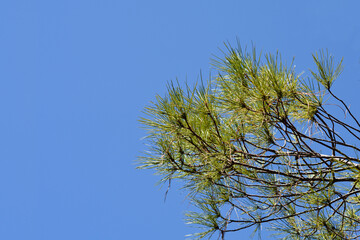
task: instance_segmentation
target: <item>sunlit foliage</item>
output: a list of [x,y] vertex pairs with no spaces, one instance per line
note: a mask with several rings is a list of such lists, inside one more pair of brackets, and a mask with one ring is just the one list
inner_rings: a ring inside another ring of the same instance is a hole
[[[223,57],[216,59],[214,63],[218,73],[216,77],[192,87],[169,83],[166,97],[158,96],[155,102],[145,109],[146,117],[140,120],[148,132],[147,141],[149,148],[146,154],[140,158],[140,168],[153,168],[165,182],[177,178],[189,193],[189,201],[197,207],[199,211],[187,213],[188,222],[203,227],[203,231],[192,237],[200,238],[215,236],[224,239],[225,233],[239,231],[248,227],[258,231],[265,222],[281,239],[355,239],[359,237],[360,184],[360,161],[357,155],[360,136],[360,125],[346,104],[332,92],[332,86],[342,69],[341,62],[335,65],[333,57],[323,50],[313,56],[316,68],[307,76],[297,74],[293,66],[287,66],[283,63],[279,54],[262,56],[256,53],[255,49],[248,51],[227,46]],[[334,110],[332,103],[344,112]]]

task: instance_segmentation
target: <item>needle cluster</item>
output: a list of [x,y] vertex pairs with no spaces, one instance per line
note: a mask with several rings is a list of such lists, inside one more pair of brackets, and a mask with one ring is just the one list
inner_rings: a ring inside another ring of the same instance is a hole
[[[288,67],[283,64],[279,55],[266,54],[264,59],[253,50],[248,52],[239,48],[227,46],[224,57],[213,61],[219,75],[205,83],[199,84],[192,88],[188,86],[182,87],[178,84],[170,83],[166,97],[158,96],[155,102],[145,109],[147,116],[140,121],[148,131],[147,139],[149,146],[147,153],[140,159],[140,168],[151,168],[161,175],[164,182],[178,179],[189,193],[189,199],[199,210],[187,214],[188,223],[202,226],[204,231],[193,236],[199,239],[212,236],[217,232],[220,239],[224,239],[226,233],[239,231],[248,228],[259,230],[263,223],[285,239],[357,239],[360,235],[360,220],[359,216],[360,204],[360,160],[357,154],[360,149],[355,146],[360,144],[360,124],[345,103],[333,93],[332,86],[342,69],[341,63],[335,64],[332,56],[323,51],[313,56],[316,68],[307,78],[297,74],[293,66]],[[344,113],[339,114],[330,103],[340,107]]]

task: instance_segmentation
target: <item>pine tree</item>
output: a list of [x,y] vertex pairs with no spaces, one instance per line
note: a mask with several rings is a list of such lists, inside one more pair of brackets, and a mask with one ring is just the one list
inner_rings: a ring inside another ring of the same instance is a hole
[[[279,54],[262,56],[256,53],[255,49],[248,51],[226,45],[223,57],[212,61],[218,73],[215,77],[192,87],[181,87],[179,83],[169,83],[166,97],[157,96],[156,101],[145,109],[146,117],[140,120],[148,132],[147,141],[149,148],[146,154],[140,158],[140,168],[151,168],[161,175],[164,182],[174,179],[182,183],[189,195],[189,201],[197,207],[198,211],[187,213],[188,222],[203,227],[203,231],[192,236],[198,239],[215,236],[224,239],[225,233],[234,232],[249,228],[257,230],[264,224],[284,239],[357,239],[360,234],[359,228],[360,192],[360,160],[357,154],[360,149],[356,146],[360,139],[360,124],[349,108],[333,91],[332,85],[342,70],[341,61],[335,65],[334,58],[325,50],[313,55],[316,68],[307,77],[296,73],[294,67],[283,64]],[[343,111],[335,110],[334,105]]]

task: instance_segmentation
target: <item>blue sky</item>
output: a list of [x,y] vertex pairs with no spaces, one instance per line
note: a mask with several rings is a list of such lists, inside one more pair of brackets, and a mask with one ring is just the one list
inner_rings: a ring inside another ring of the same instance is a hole
[[[8,240],[61,240],[65,239],[104,240],[136,239],[179,240],[195,230],[184,224],[183,212],[191,208],[185,200],[186,193],[172,188],[164,204],[164,189],[154,185],[160,179],[151,172],[136,170],[134,161],[146,147],[141,139],[146,133],[140,129],[137,121],[141,115],[141,111],[156,95],[165,93],[166,82],[177,77],[181,81],[195,82],[201,69],[206,77],[210,69],[209,60],[213,54],[219,54],[225,40],[234,43],[237,36],[243,45],[253,44],[264,51],[280,51],[289,62],[295,57],[296,70],[306,72],[312,66],[311,53],[325,47],[338,58],[344,57],[344,72],[334,86],[335,92],[349,104],[354,113],[360,116],[360,44],[360,3],[356,1],[297,1],[185,0],[181,1],[109,0],[31,0],[0,1],[0,238]],[[244,231],[232,235],[227,239],[248,239],[252,231]],[[263,239],[272,239],[265,233]]]

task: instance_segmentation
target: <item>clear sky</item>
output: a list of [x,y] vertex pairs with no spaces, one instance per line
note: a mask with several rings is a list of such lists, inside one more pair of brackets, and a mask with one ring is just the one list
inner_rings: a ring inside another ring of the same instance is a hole
[[[141,111],[157,94],[164,95],[166,82],[177,77],[181,81],[195,82],[201,69],[206,77],[210,69],[209,60],[213,54],[217,54],[225,41],[235,42],[237,36],[243,45],[253,44],[264,51],[279,51],[289,63],[294,56],[297,71],[307,73],[308,68],[313,67],[310,54],[325,47],[338,58],[344,57],[344,72],[334,86],[335,92],[347,102],[355,113],[360,117],[360,1],[300,1],[184,0],[180,1],[114,0],[3,0],[0,4],[0,227],[0,240],[113,240],[134,239],[179,240],[195,230],[184,223],[183,212],[190,208],[185,199],[186,193],[171,189],[164,204],[164,191],[154,184],[160,179],[150,171],[136,170],[134,161],[146,147],[141,139],[146,133],[140,129],[137,121],[141,115]],[[248,239],[252,231],[244,231],[232,235],[227,239]],[[272,239],[265,234],[263,239]]]

